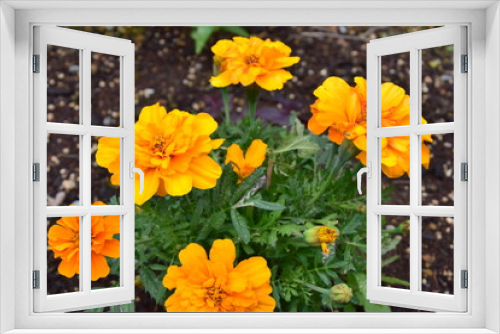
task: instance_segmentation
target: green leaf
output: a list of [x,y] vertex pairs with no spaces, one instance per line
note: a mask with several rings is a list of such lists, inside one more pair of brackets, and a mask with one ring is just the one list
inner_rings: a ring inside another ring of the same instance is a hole
[[128,313],[135,312],[135,304],[136,303],[132,302],[131,303],[119,305],[110,306],[110,312],[115,313],[119,313],[123,312],[124,313]]
[[251,201],[241,203],[234,206],[232,207],[234,208],[250,206],[254,206],[260,208],[264,210],[273,211],[277,211],[286,209],[286,207],[278,203],[271,202],[255,199],[257,200],[249,200]]
[[169,267],[167,265],[157,264],[150,264],[152,265],[147,265],[149,269],[154,270],[165,270]]
[[238,26],[224,26],[219,28],[221,28],[221,29],[234,34],[235,35],[245,37],[249,37],[250,35],[247,31],[247,30],[242,27]]
[[392,277],[382,275],[381,280],[382,281],[391,284],[397,284],[408,287],[410,286],[410,283],[407,281],[400,279]]
[[143,284],[145,289],[157,303],[161,305],[164,301],[166,296],[166,289],[162,283],[162,279],[164,274],[162,274],[161,278],[155,275],[153,271],[146,267],[142,267],[139,271],[140,271],[140,279]]
[[312,136],[298,136],[290,139],[286,141],[277,149],[271,152],[274,154],[279,154],[295,150],[301,151],[310,155],[312,155],[316,153],[320,150],[320,146],[316,143],[310,140]]
[[201,52],[208,41],[211,35],[215,32],[221,28],[217,26],[196,26],[198,27],[194,27],[192,32],[191,33],[191,37],[195,42],[195,53],[197,54],[201,53]]
[[364,306],[363,305],[365,312],[391,312],[391,308],[389,306],[385,305],[373,304],[369,302],[365,303]]
[[231,219],[234,227],[238,235],[245,244],[249,243],[250,239],[250,234],[247,222],[245,217],[240,214],[236,209],[232,209],[231,212]]

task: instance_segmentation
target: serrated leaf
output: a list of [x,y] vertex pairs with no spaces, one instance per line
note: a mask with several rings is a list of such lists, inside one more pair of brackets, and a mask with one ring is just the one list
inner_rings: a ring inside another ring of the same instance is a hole
[[247,222],[245,217],[240,214],[236,209],[232,209],[231,212],[231,219],[234,227],[238,235],[245,244],[248,244],[250,240],[250,234]]
[[272,152],[274,154],[279,154],[295,150],[303,151],[303,153],[308,152],[306,153],[310,155],[314,154],[320,150],[320,146],[316,143],[311,140],[311,136],[302,136],[298,137],[294,137],[288,140],[281,146],[277,149]]
[[164,302],[166,294],[166,289],[162,283],[163,273],[161,277],[156,276],[153,271],[146,267],[142,267],[140,270],[140,279],[143,284],[145,289],[157,303],[161,305]]

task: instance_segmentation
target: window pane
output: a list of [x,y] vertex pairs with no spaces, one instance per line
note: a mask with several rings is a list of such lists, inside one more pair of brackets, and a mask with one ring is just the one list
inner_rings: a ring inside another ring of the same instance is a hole
[[410,216],[381,216],[381,222],[382,226],[381,231],[381,286],[386,287],[391,287],[405,289],[409,289],[410,261]]
[[79,67],[80,57],[80,50],[51,45],[47,45],[47,121],[52,122],[78,124],[80,123],[79,109],[80,105],[80,91],[79,93],[80,83]]
[[387,55],[381,57],[381,78],[382,82],[381,93],[381,127],[387,127],[410,125],[410,101],[409,97],[410,87],[410,52]]
[[91,108],[92,106],[91,121],[91,125],[112,126],[120,126],[120,57],[94,52],[92,52],[91,59]]
[[422,217],[422,287],[422,291],[441,293],[448,294],[453,294],[454,268],[454,219],[449,217]]
[[105,137],[92,137],[92,146],[91,150],[92,154],[91,160],[92,166],[91,174],[92,182],[91,189],[92,203],[100,201],[108,205],[116,205],[120,204],[120,187],[121,178],[120,168],[121,138]]
[[81,221],[80,217],[60,217],[56,218],[47,218],[47,234],[48,238],[47,243],[47,295],[80,291],[80,282],[79,278],[80,266],[80,255],[79,250]]
[[381,174],[382,199],[381,204],[386,205],[409,205],[410,199],[409,193],[410,185],[410,181],[408,176],[410,160],[410,136],[403,136],[401,137],[386,137],[380,138]]
[[116,287],[120,286],[120,234],[121,216],[116,216],[91,216],[91,223],[91,285],[92,289],[99,289],[103,288]]
[[80,193],[79,181],[80,177],[80,161],[79,152],[80,136],[74,135],[47,134],[47,206],[56,206],[79,205]]
[[[454,133],[450,134],[440,134],[423,136],[425,140],[422,144],[422,205],[454,206]],[[425,141],[429,139],[433,142]]]
[[454,69],[454,54],[453,45],[449,45],[421,50],[422,68],[422,117],[429,123],[453,122],[454,118],[454,77],[453,73]]

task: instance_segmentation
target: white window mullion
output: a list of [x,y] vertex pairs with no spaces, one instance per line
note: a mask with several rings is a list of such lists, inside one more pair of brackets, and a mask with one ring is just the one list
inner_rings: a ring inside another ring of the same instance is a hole
[[[412,294],[418,291],[420,286],[420,266],[421,262],[420,257],[420,217],[411,211],[410,218],[410,290]],[[420,106],[420,59],[420,52],[416,49],[410,50],[410,127],[414,127],[419,124]],[[412,132],[410,136],[410,207],[418,206],[421,186],[420,183],[420,148],[419,136]]]

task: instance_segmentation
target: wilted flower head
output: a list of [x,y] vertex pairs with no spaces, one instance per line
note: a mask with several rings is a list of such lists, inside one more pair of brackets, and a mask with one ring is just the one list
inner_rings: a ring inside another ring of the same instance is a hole
[[352,296],[352,290],[347,284],[343,283],[335,285],[331,289],[331,293],[330,295],[332,300],[336,302],[345,304],[349,302],[351,300]]
[[304,237],[306,242],[312,245],[321,245],[322,252],[329,255],[328,245],[335,242],[339,234],[337,229],[326,226],[316,226],[309,229],[304,232]]
[[238,144],[232,144],[229,148],[228,147],[225,164],[232,163],[234,172],[238,174],[238,183],[240,183],[262,165],[265,160],[266,156],[267,145],[261,139],[257,139],[252,141],[252,142],[245,155],[242,150]]
[[[218,128],[217,122],[208,113],[200,113],[195,115],[175,109],[167,113],[166,109],[158,104],[143,108],[135,125],[135,166],[141,169],[145,175],[144,192],[139,194],[139,179],[136,175],[135,198],[136,204],[141,205],[148,200],[155,194],[161,195],[181,196],[190,192],[192,188],[207,189],[215,187],[217,179],[221,176],[222,169],[208,154],[213,150],[219,148],[225,139],[211,139],[210,135]],[[113,175],[110,180],[112,184],[119,185],[120,147],[118,138],[103,137],[99,140],[96,160],[99,166],[107,168]]]
[[191,243],[178,254],[182,266],[174,265],[169,267],[163,279],[163,285],[170,290],[175,289],[174,293],[166,300],[165,307],[168,312],[273,312],[276,302],[270,295],[272,288],[270,284],[271,272],[264,257],[252,257],[241,262],[235,267],[236,251],[234,244],[231,239],[218,239],[213,244],[208,258],[204,248],[195,243]]
[[298,63],[300,59],[299,57],[290,57],[291,51],[290,47],[279,41],[263,40],[257,37],[243,38],[245,37],[235,37],[231,40],[220,40],[211,48],[214,55],[214,62],[219,65],[220,74],[215,76],[210,79],[211,84],[215,87],[221,88],[233,85],[241,84],[245,87],[255,83],[262,88],[270,91],[280,89],[282,89],[285,82],[292,78],[292,74],[284,69]]

